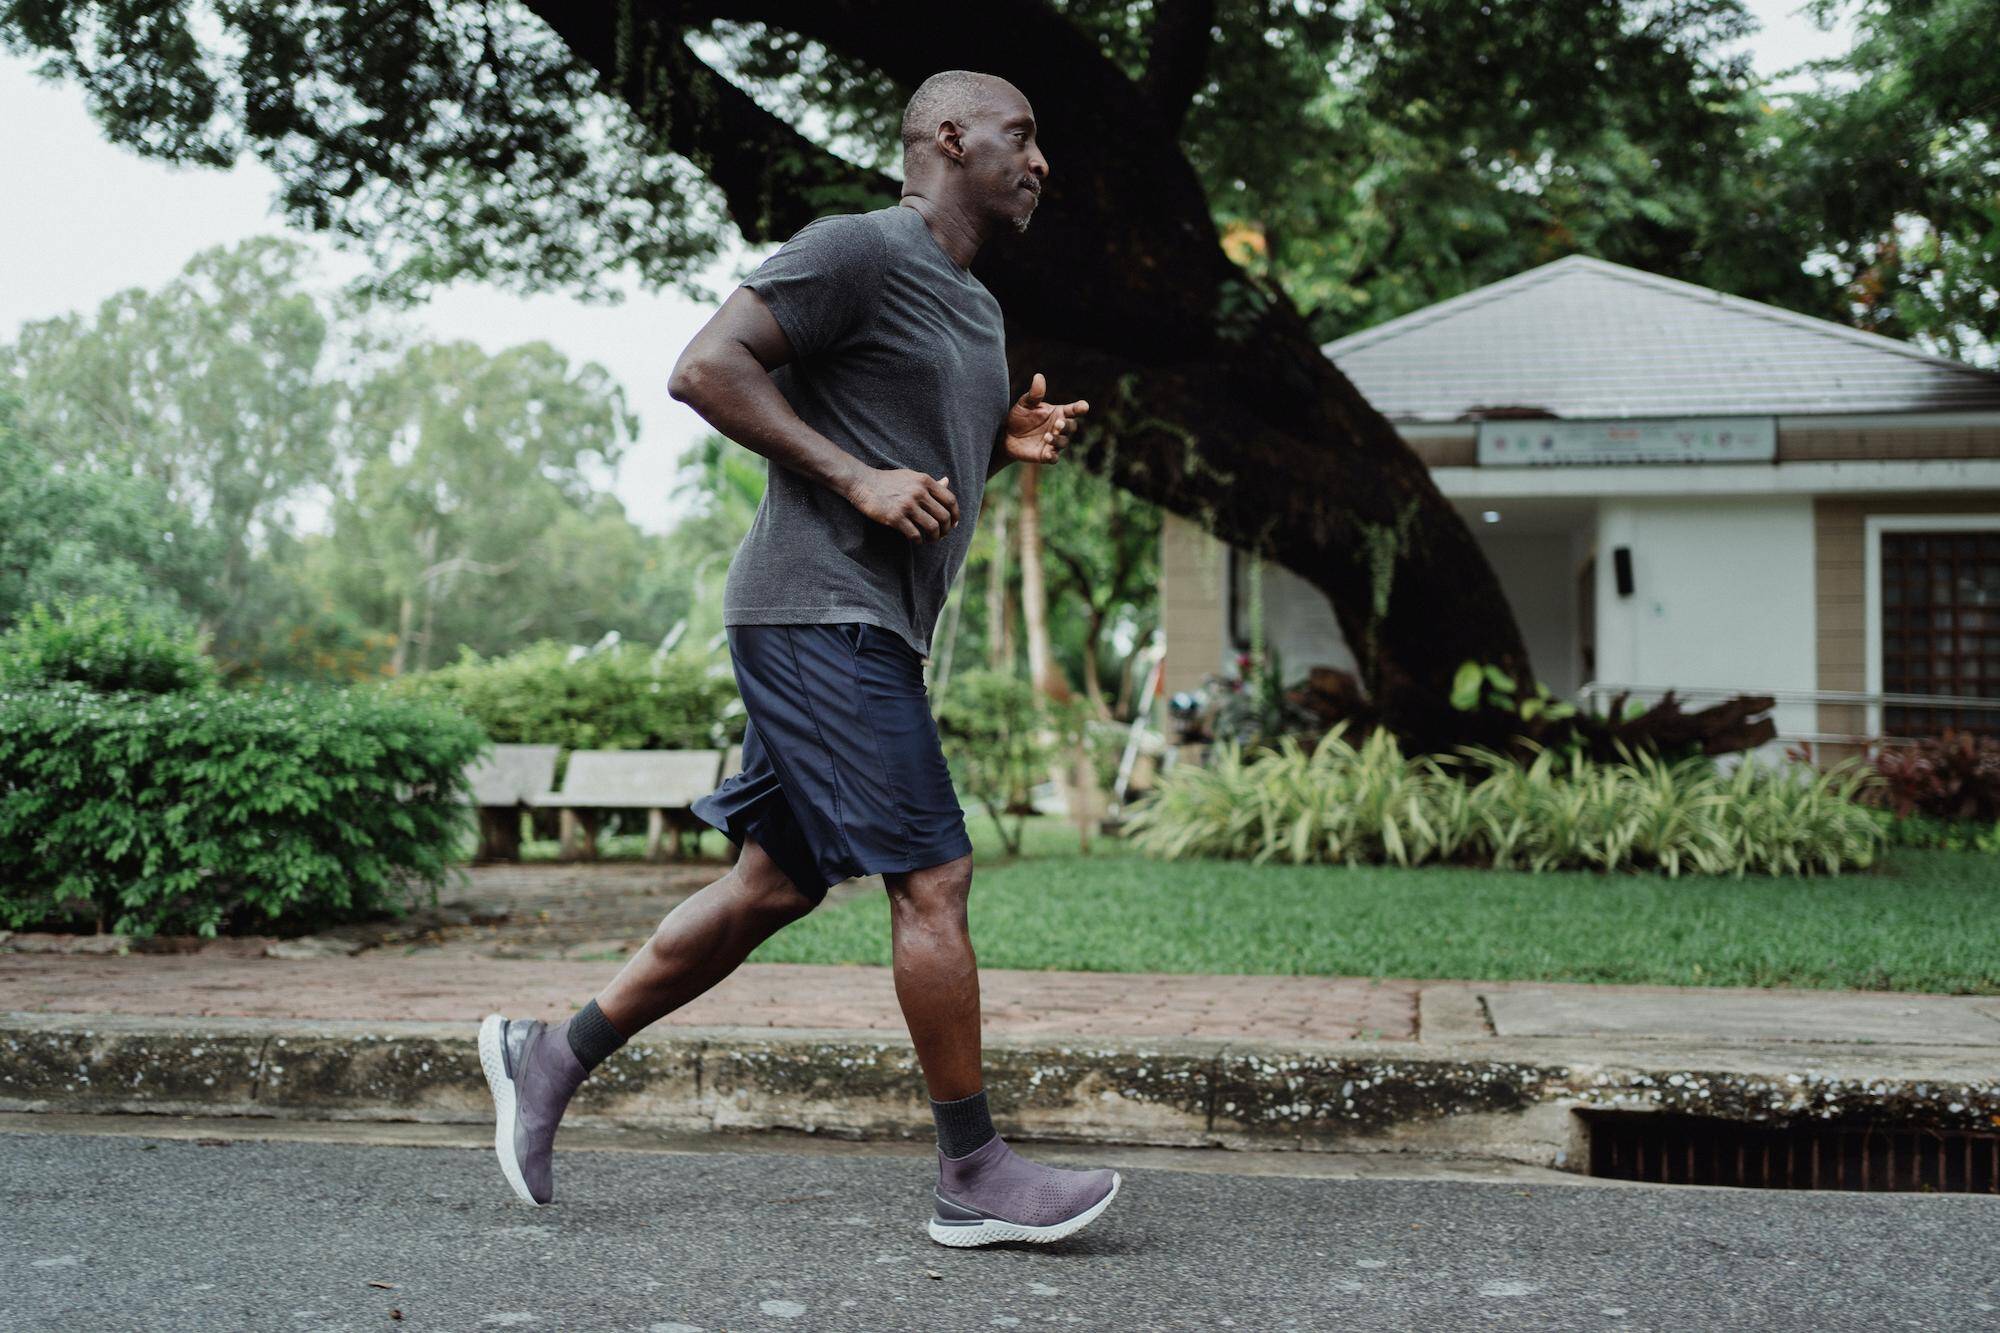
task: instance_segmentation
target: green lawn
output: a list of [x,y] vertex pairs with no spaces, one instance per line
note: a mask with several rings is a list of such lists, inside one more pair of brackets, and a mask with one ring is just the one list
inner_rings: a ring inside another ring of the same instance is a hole
[[[1006,860],[987,817],[967,815],[978,857],[970,908],[974,943],[982,966],[1031,969],[1294,974],[1845,988],[2000,994],[2000,858],[1972,853],[1894,850],[1873,871],[1818,881],[1504,873],[1443,868],[1301,867],[1211,861],[1161,862],[1139,857],[1115,841],[1095,839],[1091,856],[1080,855],[1074,828],[1052,819],[1031,820],[1023,858]],[[890,952],[886,899],[872,896],[816,912],[765,943],[753,961],[888,964]]]

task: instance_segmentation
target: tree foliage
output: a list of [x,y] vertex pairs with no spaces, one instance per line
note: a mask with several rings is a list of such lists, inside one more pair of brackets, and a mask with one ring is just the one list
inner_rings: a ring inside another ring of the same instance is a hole
[[[540,637],[569,637],[589,628],[605,606],[605,592],[628,585],[641,552],[615,500],[598,492],[634,431],[620,388],[594,363],[572,369],[564,356],[546,343],[529,343],[489,355],[472,343],[418,343],[354,388],[343,440],[353,480],[334,500],[332,538],[318,550],[328,581],[372,623],[396,626],[395,672],[444,663],[451,645],[468,644],[482,652]],[[551,563],[551,541],[564,544],[572,560],[559,574]],[[540,598],[521,595],[538,583],[548,591]]]
[[164,614],[190,616],[215,609],[207,573],[219,557],[216,540],[150,478],[80,467],[59,467],[50,450],[26,439],[15,426],[21,400],[0,388],[0,627],[19,621],[35,603],[64,604],[99,595],[130,607],[147,607]]
[[226,677],[352,679],[395,667],[452,661],[460,645],[495,654],[546,636],[593,641],[611,629],[656,638],[672,623],[662,605],[665,553],[602,488],[636,428],[619,386],[595,363],[574,366],[543,342],[488,353],[469,343],[439,345],[377,323],[350,325],[337,355],[329,346],[335,306],[309,284],[303,246],[261,238],[197,255],[184,274],[156,291],[121,291],[93,312],[31,323],[0,349],[0,627],[39,602],[59,604],[98,593],[136,611],[193,618],[206,632]]
[[1850,16],[1858,37],[1847,55],[1816,64],[1814,88],[1787,98],[1779,115],[1777,157],[1784,191],[1780,210],[1810,243],[1814,268],[1840,296],[1842,314],[1861,327],[1899,338],[1916,338],[1941,351],[1982,364],[2000,362],[2000,57],[2000,6],[1982,0],[1822,0],[1813,7],[1825,19]]
[[[291,531],[291,505],[332,471],[336,390],[324,370],[328,331],[327,313],[302,289],[309,253],[297,242],[266,238],[198,253],[177,277],[155,291],[128,289],[104,301],[94,312],[28,322],[10,346],[0,346],[0,377],[20,399],[17,430],[74,476],[134,478],[145,492],[186,515],[215,543],[212,594],[207,607],[219,644],[230,645],[254,637],[253,555],[272,537]],[[170,523],[160,541],[178,540]]]

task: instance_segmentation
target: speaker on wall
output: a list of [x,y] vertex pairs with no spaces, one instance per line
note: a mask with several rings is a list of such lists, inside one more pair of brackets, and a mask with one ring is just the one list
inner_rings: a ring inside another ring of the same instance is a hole
[[1625,545],[1613,548],[1614,577],[1616,591],[1619,596],[1630,596],[1634,590],[1631,549]]

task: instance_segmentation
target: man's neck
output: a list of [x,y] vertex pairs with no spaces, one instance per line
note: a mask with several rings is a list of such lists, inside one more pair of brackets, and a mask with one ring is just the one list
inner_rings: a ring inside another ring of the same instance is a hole
[[903,195],[899,202],[901,206],[911,208],[920,215],[947,256],[960,267],[969,269],[986,238],[985,230],[961,209],[952,204],[938,201],[922,193],[910,192]]

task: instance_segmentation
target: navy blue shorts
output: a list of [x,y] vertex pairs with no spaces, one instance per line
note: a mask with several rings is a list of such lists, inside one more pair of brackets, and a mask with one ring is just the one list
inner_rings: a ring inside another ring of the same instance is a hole
[[898,634],[870,623],[731,625],[726,630],[736,681],[749,719],[743,740],[742,769],[692,805],[693,813],[740,845],[751,835],[801,891],[817,903],[831,886],[851,877],[931,867],[971,854],[971,843],[939,740],[923,678],[922,658]]

